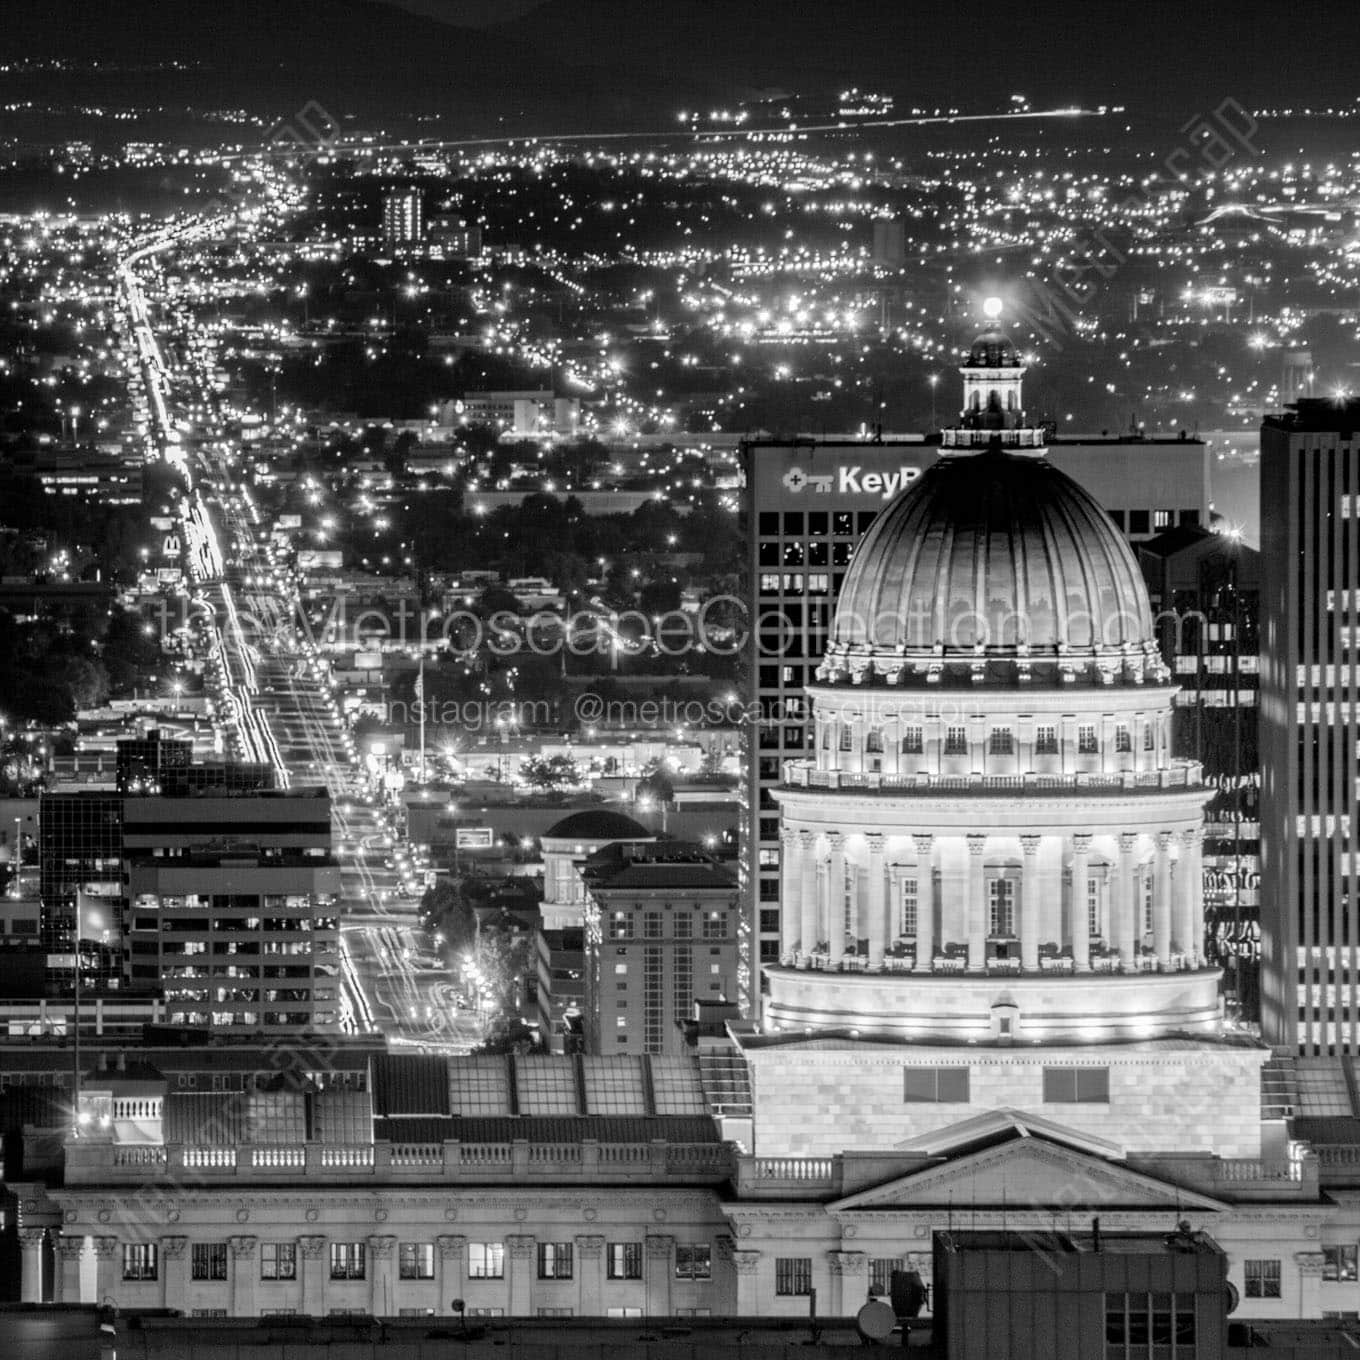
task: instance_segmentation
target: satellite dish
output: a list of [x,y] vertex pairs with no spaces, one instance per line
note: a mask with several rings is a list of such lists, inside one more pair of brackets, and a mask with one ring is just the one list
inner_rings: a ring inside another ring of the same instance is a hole
[[897,1325],[897,1319],[892,1307],[876,1299],[871,1299],[862,1306],[856,1316],[856,1327],[860,1337],[867,1341],[878,1342],[886,1341]]

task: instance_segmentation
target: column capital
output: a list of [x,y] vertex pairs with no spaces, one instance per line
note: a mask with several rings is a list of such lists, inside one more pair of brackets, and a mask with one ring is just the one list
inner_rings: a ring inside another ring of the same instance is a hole
[[929,855],[933,850],[934,837],[933,833],[919,833],[912,836],[914,848],[918,856]]
[[1037,855],[1043,836],[1034,834],[1028,834],[1019,836],[1023,854],[1027,859]]
[[323,1256],[327,1243],[326,1237],[319,1235],[302,1236],[298,1239],[304,1259],[318,1259]]
[[366,1240],[369,1252],[375,1259],[384,1260],[390,1258],[396,1245],[397,1239],[394,1235],[369,1235]]
[[120,1239],[113,1236],[99,1236],[92,1239],[93,1243],[94,1254],[97,1259],[104,1260],[112,1258],[120,1244]]
[[788,825],[782,824],[780,830],[780,837],[781,843],[787,846],[792,846],[800,835],[798,830]]
[[536,1242],[535,1236],[528,1234],[513,1234],[508,1237],[507,1242],[511,1258],[515,1260],[531,1260],[535,1252]]
[[1202,827],[1192,827],[1194,828],[1183,829],[1178,833],[1181,844],[1188,848],[1192,848],[1201,842],[1203,834]]
[[830,831],[826,833],[829,848],[832,854],[839,853],[843,848],[845,839],[844,834],[838,831]]
[[867,1274],[868,1260],[865,1252],[840,1250],[832,1250],[827,1253],[830,1270],[833,1276],[843,1276],[847,1277]]
[[1169,830],[1163,830],[1156,833],[1156,844],[1158,851],[1164,854],[1169,850],[1174,837],[1175,833]]
[[237,1260],[250,1259],[254,1256],[258,1239],[254,1236],[233,1236],[228,1239],[233,1258]]
[[806,848],[815,845],[816,833],[808,829],[800,829],[797,834],[801,844]]
[[667,1235],[648,1235],[645,1240],[647,1256],[654,1259],[669,1259],[675,1242],[674,1236]]
[[18,1239],[22,1248],[31,1248],[41,1246],[46,1235],[46,1229],[40,1228],[19,1229]]
[[84,1236],[59,1235],[54,1238],[54,1247],[59,1256],[66,1260],[77,1260],[83,1255],[85,1248],[85,1240]]
[[177,1236],[160,1238],[160,1253],[166,1260],[177,1260],[183,1257],[187,1248],[188,1240],[187,1236]]
[[1137,833],[1120,833],[1118,837],[1119,850],[1122,855],[1132,854],[1136,847],[1138,838]]
[[461,1256],[466,1247],[468,1239],[465,1235],[440,1235],[435,1239],[441,1260],[449,1260]]
[[606,1238],[602,1235],[591,1234],[575,1236],[575,1243],[578,1256],[584,1260],[598,1259],[602,1256]]
[[762,1253],[757,1250],[733,1250],[731,1254],[732,1261],[735,1272],[738,1276],[752,1276],[757,1272],[758,1266]]
[[886,841],[885,835],[881,833],[868,833],[865,838],[870,855],[877,855],[881,856],[884,852]]
[[1093,835],[1089,833],[1076,833],[1071,837],[1073,852],[1080,854],[1089,854],[1093,841]]
[[986,850],[987,836],[984,834],[977,834],[971,833],[966,836],[966,840],[969,854],[975,858],[980,858]]

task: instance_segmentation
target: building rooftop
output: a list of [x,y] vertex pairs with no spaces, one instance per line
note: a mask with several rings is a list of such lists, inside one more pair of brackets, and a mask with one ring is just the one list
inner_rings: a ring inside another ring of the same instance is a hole
[[630,817],[607,809],[590,809],[570,814],[545,831],[542,838],[581,841],[655,841],[655,833]]
[[1292,404],[1285,413],[1267,415],[1263,423],[1263,429],[1276,429],[1291,433],[1312,433],[1337,432],[1348,439],[1360,426],[1360,397],[1336,398],[1303,398]]

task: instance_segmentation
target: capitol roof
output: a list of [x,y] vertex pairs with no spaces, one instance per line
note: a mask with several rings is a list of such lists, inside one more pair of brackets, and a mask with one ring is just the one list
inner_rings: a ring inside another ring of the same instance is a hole
[[946,457],[923,473],[879,516],[859,544],[840,591],[831,638],[818,678],[824,682],[915,684],[1159,684],[1169,679],[1157,645],[1148,594],[1132,551],[1099,504],[1078,483],[1040,457],[1009,452],[999,445],[971,457]]

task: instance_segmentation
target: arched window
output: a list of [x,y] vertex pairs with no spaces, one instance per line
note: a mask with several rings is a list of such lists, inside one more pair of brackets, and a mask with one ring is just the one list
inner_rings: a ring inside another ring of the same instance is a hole
[[882,729],[870,729],[866,736],[865,751],[869,753],[881,754],[884,750]]

